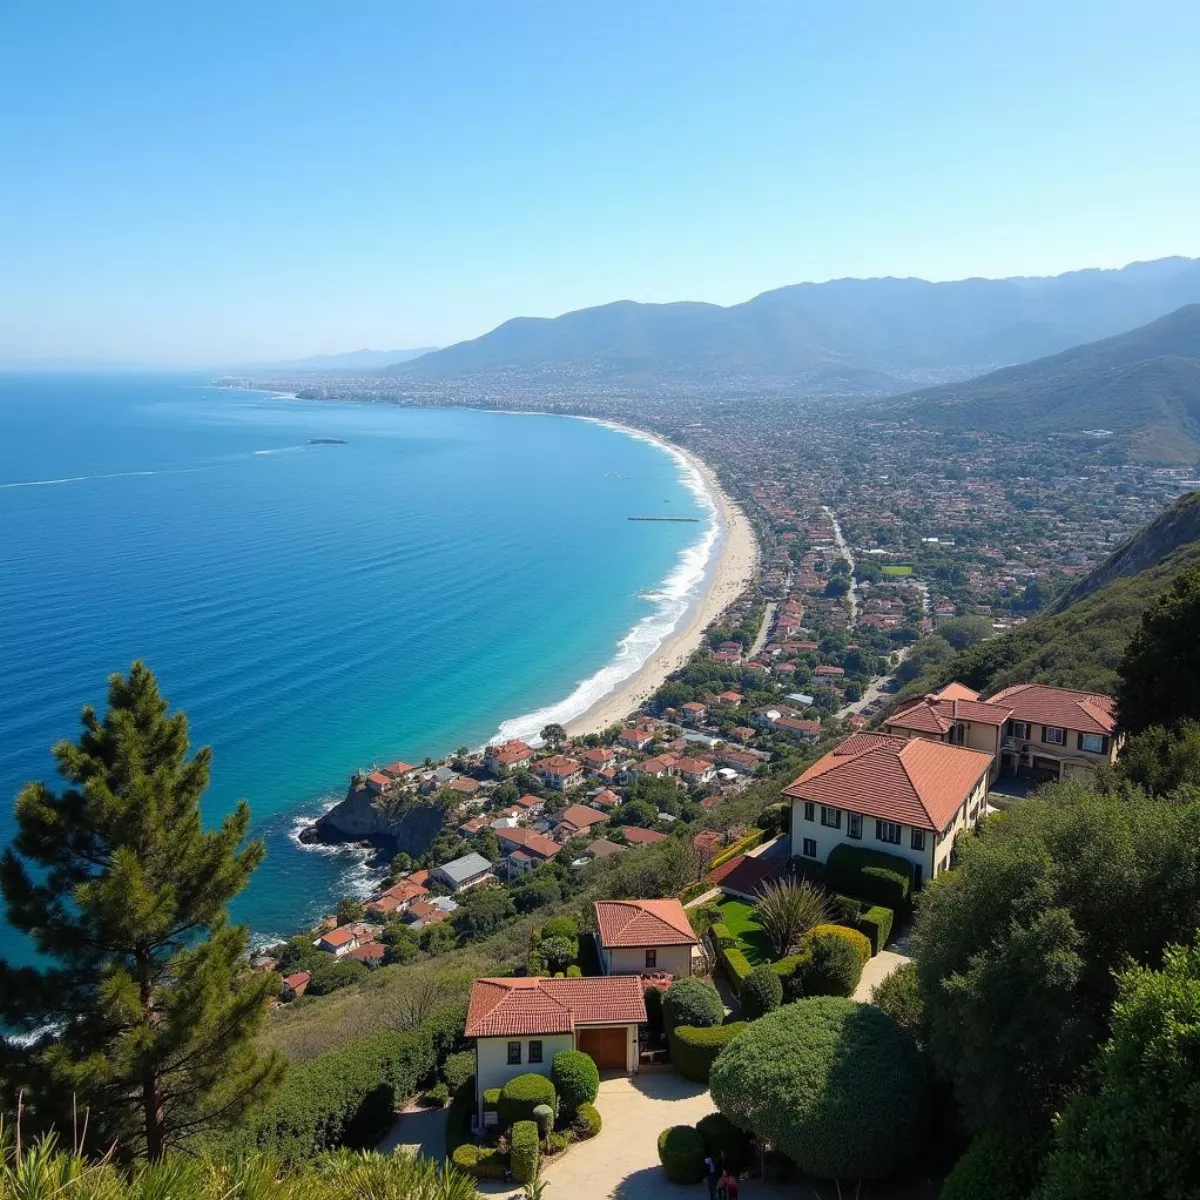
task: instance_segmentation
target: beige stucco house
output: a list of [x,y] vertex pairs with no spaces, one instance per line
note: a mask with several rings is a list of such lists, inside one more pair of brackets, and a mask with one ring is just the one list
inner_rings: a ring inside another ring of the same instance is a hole
[[988,700],[988,704],[1007,708],[1010,714],[1004,728],[1001,749],[1001,768],[1005,773],[1026,775],[1043,780],[1089,778],[1100,764],[1115,762],[1120,745],[1116,724],[1114,700],[1108,696],[1037,684],[1020,684],[1003,689]]
[[595,905],[601,968],[606,975],[626,975],[668,972],[677,978],[692,975],[694,957],[699,953],[699,944],[681,902],[676,898],[669,899],[597,901]]
[[994,780],[1000,772],[1003,731],[1012,711],[1001,704],[981,700],[978,693],[958,683],[951,683],[939,691],[916,698],[903,704],[883,722],[884,732],[907,738],[918,737],[987,752],[994,759],[989,780]]
[[976,824],[985,811],[993,756],[983,751],[922,738],[865,732],[852,735],[806,770],[782,792],[792,800],[791,829],[792,855],[824,863],[835,846],[845,843],[862,846],[903,858],[912,863],[916,887],[949,867],[957,834]]
[[634,975],[559,979],[535,978],[485,978],[476,980],[471,988],[465,1035],[475,1040],[477,1113],[482,1124],[482,1093],[502,1086],[510,1079],[527,1071],[549,1076],[554,1056],[560,1051],[574,1048],[589,1054],[600,1069],[637,1073],[639,1058],[638,1027],[647,1020],[642,981]]

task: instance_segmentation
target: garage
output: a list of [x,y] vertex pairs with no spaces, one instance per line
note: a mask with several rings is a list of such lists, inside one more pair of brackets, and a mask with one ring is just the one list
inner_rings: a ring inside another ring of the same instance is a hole
[[576,1029],[576,1048],[589,1055],[600,1070],[619,1070],[623,1071],[627,1069],[627,1050],[628,1034],[626,1026]]

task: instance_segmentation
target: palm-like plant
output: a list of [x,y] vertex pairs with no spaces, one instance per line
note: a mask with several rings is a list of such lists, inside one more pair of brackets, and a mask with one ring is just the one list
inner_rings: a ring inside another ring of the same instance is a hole
[[828,919],[829,909],[826,894],[806,881],[783,880],[765,884],[758,893],[755,916],[769,941],[776,958],[782,958],[798,950],[804,936],[815,927]]
[[448,1164],[438,1165],[434,1160],[411,1153],[402,1152],[387,1156],[375,1152],[355,1153],[344,1151],[323,1156],[297,1182],[312,1182],[316,1184],[314,1191],[283,1192],[280,1200],[426,1200],[477,1200],[478,1192],[474,1180]]

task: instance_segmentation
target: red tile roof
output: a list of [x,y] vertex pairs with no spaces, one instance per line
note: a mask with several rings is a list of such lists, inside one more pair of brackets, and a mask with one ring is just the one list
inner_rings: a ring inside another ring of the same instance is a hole
[[561,848],[558,843],[541,833],[526,828],[517,827],[496,830],[495,834],[499,843],[506,849],[520,847],[535,856],[545,859],[553,858]]
[[975,700],[981,700],[980,694],[972,689],[958,682],[951,682],[933,694],[942,699]]
[[579,761],[564,755],[553,755],[535,763],[534,768],[536,772],[549,774],[558,777],[567,777],[577,772],[581,769]]
[[384,956],[385,948],[380,942],[368,942],[348,952],[348,956],[365,963],[372,962],[381,962]]
[[283,983],[289,988],[293,989],[307,984],[311,978],[311,974],[307,971],[300,971],[288,975],[283,978]]
[[927,694],[903,705],[885,721],[885,725],[941,736],[950,731],[957,722],[967,722],[1000,727],[1011,716],[1011,709],[1004,705],[964,698],[948,698],[935,694]]
[[623,831],[627,841],[632,845],[643,845],[656,843],[667,839],[667,834],[635,826],[625,826]]
[[471,990],[464,1036],[473,1038],[542,1035],[573,1032],[576,1025],[641,1023],[647,1020],[642,983],[639,977],[631,975],[566,979],[524,978],[486,978],[475,980]]
[[397,761],[381,767],[381,771],[394,777],[399,777],[416,769],[414,766],[402,761]]
[[607,815],[582,805],[574,804],[561,810],[555,814],[555,820],[559,823],[567,822],[578,829],[586,829],[592,825],[607,822]]
[[908,739],[877,733],[856,733],[818,760],[782,792],[786,795],[934,831],[944,830],[982,776],[989,771],[993,756],[984,752],[918,738]]
[[355,935],[344,928],[335,928],[324,933],[319,940],[324,942],[329,945],[339,947],[355,940]]
[[1036,684],[1018,684],[1002,690],[989,699],[988,703],[1001,704],[1011,709],[1011,716],[1017,720],[1066,728],[1071,730],[1112,736],[1116,728],[1115,701],[1108,696]]
[[428,894],[428,888],[415,881],[415,877],[410,877],[395,884],[385,890],[381,894],[381,898],[392,898],[401,903],[406,903]]
[[602,944],[609,948],[699,944],[681,903],[676,897],[671,899],[600,901],[595,902],[595,913]]

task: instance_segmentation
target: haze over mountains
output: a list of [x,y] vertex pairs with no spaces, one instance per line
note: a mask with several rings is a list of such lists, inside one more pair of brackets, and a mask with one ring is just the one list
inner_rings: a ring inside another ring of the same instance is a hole
[[286,370],[300,372],[350,372],[373,371],[397,364],[406,363],[432,351],[432,346],[412,349],[387,351],[364,349],[342,353],[310,356],[302,359],[282,362],[253,364],[251,369]]
[[514,318],[479,338],[388,367],[385,374],[429,382],[501,373],[517,380],[573,380],[615,384],[657,381],[697,383],[754,382],[784,384],[812,394],[886,395],[978,375],[1001,366],[1032,360],[1135,328],[1187,304],[1200,303],[1200,260],[1176,257],[1109,270],[1085,270],[1048,278],[972,279],[937,284],[917,279],[851,279],[783,287],[730,307],[701,303],[646,304],[622,301],[553,318]]
[[1200,304],[1191,304],[1134,330],[967,381],[945,385],[892,399],[879,406],[880,412],[938,429],[983,429],[1018,428],[1026,434],[1100,430],[1115,434],[1135,459],[1187,463],[1200,459]]

